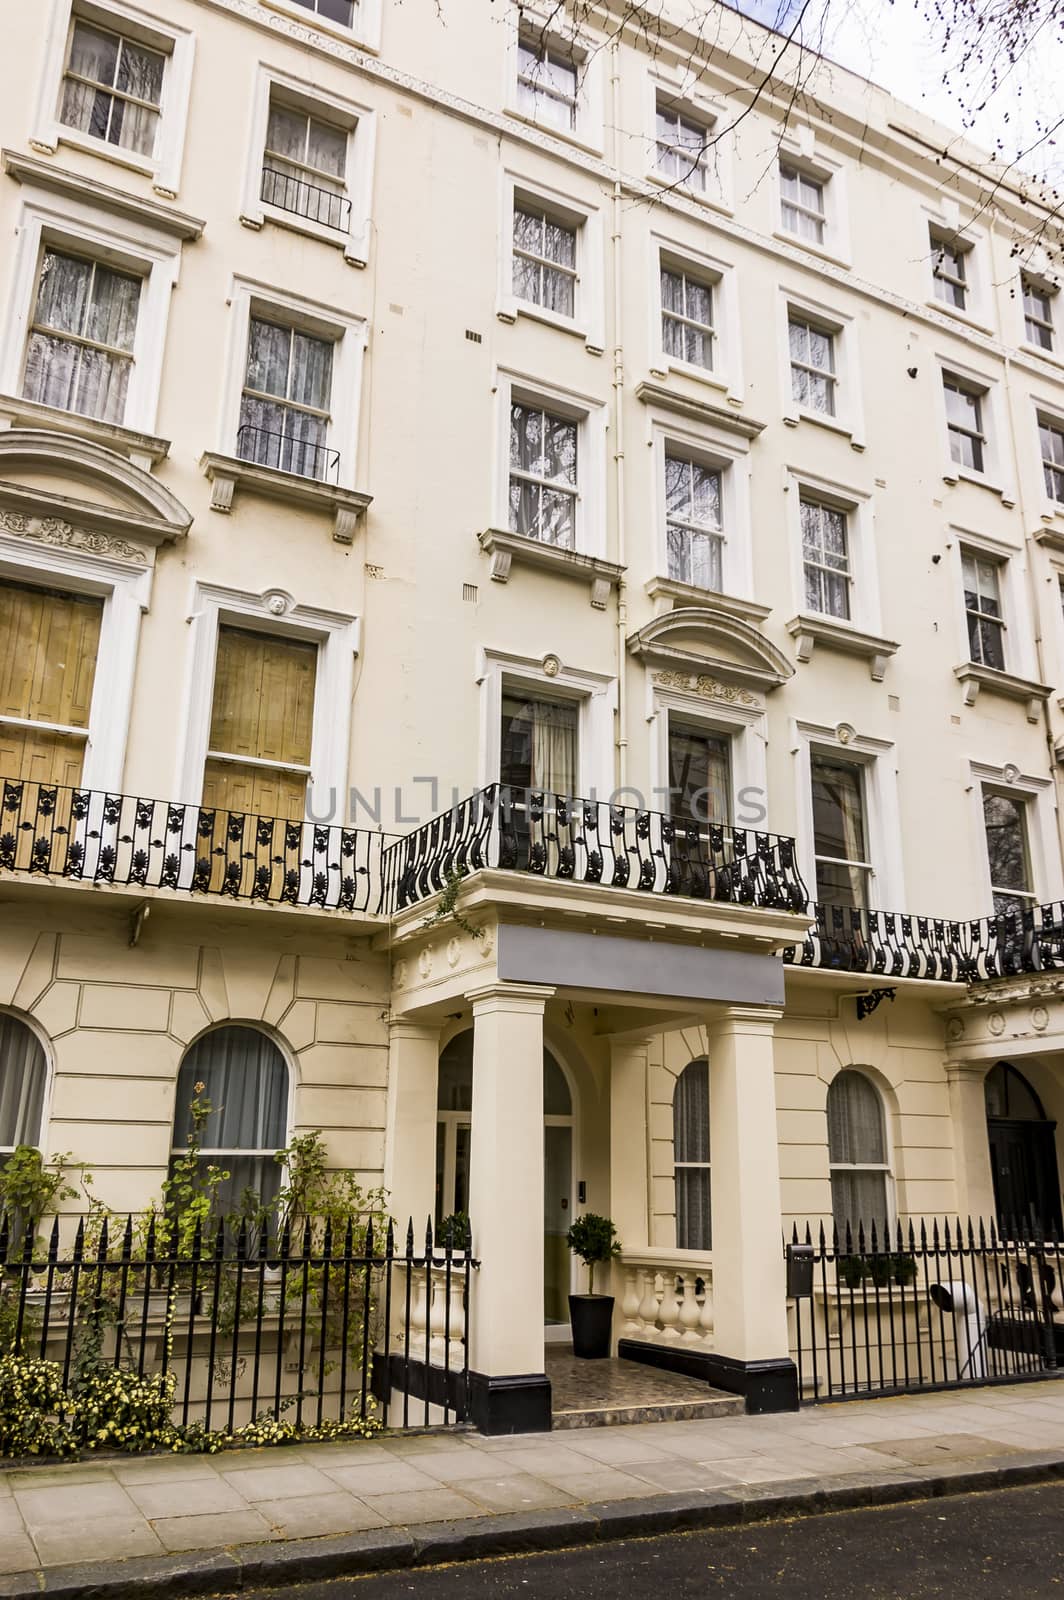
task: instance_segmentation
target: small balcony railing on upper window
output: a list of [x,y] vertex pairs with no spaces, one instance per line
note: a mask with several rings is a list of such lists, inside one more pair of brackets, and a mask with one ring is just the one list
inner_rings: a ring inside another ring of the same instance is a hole
[[272,166],[267,165],[262,168],[261,196],[262,202],[337,232],[346,233],[349,229],[352,206],[349,198],[336,189],[313,184],[301,177]]
[[311,441],[301,440],[290,435],[244,423],[237,431],[237,456],[244,461],[328,484],[337,485],[339,480],[340,452]]

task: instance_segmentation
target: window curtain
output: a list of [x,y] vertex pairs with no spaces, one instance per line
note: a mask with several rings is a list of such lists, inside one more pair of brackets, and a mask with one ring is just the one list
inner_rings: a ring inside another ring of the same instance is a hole
[[710,1115],[708,1061],[699,1060],[689,1063],[676,1081],[673,1106],[673,1127],[677,1249],[707,1250],[712,1248],[710,1161]]
[[673,817],[687,821],[727,823],[731,813],[729,743],[725,737],[703,735],[669,725],[669,810]]
[[[205,1154],[200,1165],[220,1167],[230,1175],[217,1192],[215,1218],[233,1218],[250,1195],[253,1202],[266,1203],[277,1194],[281,1180],[281,1167],[272,1157],[284,1146],[287,1127],[288,1074],[282,1054],[267,1036],[253,1029],[230,1025],[203,1036],[186,1054],[179,1073],[174,1138],[175,1153],[184,1150],[191,1126],[190,1105],[198,1082],[204,1085],[202,1095],[214,1108],[202,1135]],[[264,1153],[229,1155],[234,1150]]]
[[[314,413],[328,413],[331,391],[333,348],[331,343],[254,317],[250,320],[246,389],[258,391],[258,395],[244,394],[241,402],[239,453],[245,459],[307,477],[322,478],[327,465],[326,444],[328,417]],[[267,401],[257,395],[277,397]]]
[[[64,124],[149,157],[154,151],[159,115],[156,109],[161,103],[165,58],[161,55],[79,22],[73,34],[68,72],[93,81],[89,84],[65,78],[60,116]],[[131,103],[125,95],[151,103],[143,106]],[[120,93],[111,95],[104,86],[115,88]]]
[[[111,422],[123,421],[141,288],[139,280],[81,259],[46,250],[42,265],[33,329],[28,342],[23,392],[26,399]],[[104,351],[80,342],[81,337],[111,347]]]
[[553,416],[537,408],[514,404],[511,408],[510,453],[511,474],[509,489],[511,531],[549,544],[572,548],[575,536],[575,493],[577,481],[577,424],[569,419]]
[[17,1018],[8,1014],[0,1014],[0,1150],[9,1150],[20,1144],[39,1146],[47,1068],[43,1047],[29,1028]]
[[564,796],[574,795],[577,785],[576,761],[577,757],[576,713],[573,707],[532,701],[529,708],[532,714],[532,787]]
[[847,864],[864,862],[866,858],[862,784],[860,768],[848,764],[814,761],[812,772],[815,853],[818,858],[817,867],[818,897],[836,905],[863,908],[866,903],[866,871],[863,867]]
[[883,1170],[858,1170],[863,1167],[886,1167],[886,1134],[881,1099],[871,1082],[859,1072],[845,1071],[837,1076],[828,1090],[827,1103],[828,1141],[834,1219],[841,1232],[848,1225],[854,1234],[859,1224],[868,1230],[874,1221],[877,1231],[887,1226],[887,1173]]

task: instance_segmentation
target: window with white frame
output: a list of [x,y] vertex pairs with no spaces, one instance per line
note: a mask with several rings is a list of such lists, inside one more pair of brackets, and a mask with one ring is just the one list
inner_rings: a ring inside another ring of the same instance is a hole
[[204,806],[252,816],[302,821],[306,813],[307,786],[310,775],[319,642],[221,623],[218,630],[210,721],[201,800]]
[[655,122],[656,148],[655,164],[657,172],[669,181],[695,193],[703,194],[708,190],[712,125],[708,120],[698,119],[684,109],[678,108],[673,97],[660,91],[656,99]]
[[28,780],[70,789],[82,783],[105,608],[103,598],[7,580],[0,582],[0,780]]
[[869,908],[872,867],[869,857],[864,766],[830,754],[814,751],[811,756],[812,811],[817,900],[827,904],[850,908]]
[[704,589],[720,592],[723,587],[722,475],[720,470],[666,446],[664,459],[666,540],[669,578]]
[[291,325],[252,315],[249,322],[248,350],[237,437],[237,453],[242,460],[317,480],[337,481],[339,453],[328,448],[334,341],[308,334]]
[[549,544],[568,549],[576,548],[578,484],[578,453],[579,423],[571,417],[554,413],[544,405],[513,399],[510,409],[509,488],[509,531]]
[[781,213],[783,228],[801,239],[823,244],[825,235],[825,182],[782,160],[779,169],[781,196]]
[[852,579],[848,512],[803,493],[799,502],[802,542],[805,607],[812,612],[845,620],[850,619]]
[[983,818],[987,857],[995,916],[1016,915],[1033,906],[1037,900],[1033,888],[1029,835],[1028,802],[1009,793],[983,788]]
[[186,1051],[178,1075],[172,1154],[175,1159],[186,1154],[193,1127],[193,1102],[208,1103],[211,1109],[203,1129],[199,1157],[201,1167],[222,1168],[228,1174],[215,1192],[210,1225],[237,1218],[246,1192],[250,1189],[260,1205],[273,1199],[279,1191],[283,1171],[275,1158],[287,1143],[289,1084],[289,1070],[279,1047],[260,1029],[241,1025],[225,1025],[203,1035]]
[[673,1143],[676,1220],[676,1248],[704,1251],[712,1249],[711,1180],[709,1069],[706,1058],[689,1062],[677,1078],[673,1098]]
[[668,793],[670,816],[678,820],[700,824],[729,822],[732,814],[732,741],[729,735],[712,730],[669,712],[667,725]]
[[1021,288],[1023,304],[1025,337],[1026,343],[1051,352],[1054,347],[1053,307],[1056,294],[1056,289],[1031,277],[1027,274],[1021,274]]
[[881,1096],[864,1073],[846,1068],[833,1079],[827,1094],[828,1150],[833,1216],[841,1241],[856,1244],[862,1229],[867,1239],[873,1225],[881,1242],[889,1229],[889,1192],[890,1178],[885,1121]]
[[271,93],[262,168],[261,199],[265,203],[330,229],[347,232],[352,204],[346,190],[350,131],[300,107],[286,102],[275,93]]
[[1050,500],[1064,503],[1064,424],[1039,412],[1037,417],[1040,448],[1046,493]]
[[950,233],[937,229],[933,225],[930,230],[934,290],[935,298],[954,309],[966,310],[970,291],[969,266],[971,246]]
[[517,298],[570,319],[575,316],[577,277],[577,227],[561,220],[532,200],[515,193],[513,221],[513,293]]
[[517,103],[520,110],[539,123],[566,131],[574,131],[577,125],[578,85],[578,63],[572,54],[555,45],[542,35],[527,34],[518,41],[517,84]]
[[987,395],[985,388],[945,371],[942,377],[951,460],[960,467],[981,473],[985,470],[988,439],[985,430],[985,414]]
[[126,35],[75,16],[72,25],[61,94],[59,120],[65,126],[147,158],[156,155],[167,56]]
[[39,1148],[42,1140],[42,1122],[47,1080],[47,1062],[43,1046],[28,1025],[11,1013],[0,1011],[0,1163],[20,1145]]
[[22,393],[25,399],[115,424],[124,422],[143,279],[87,256],[80,256],[46,245],[42,250],[23,368]]
[[708,370],[714,368],[714,286],[707,276],[699,274],[662,256],[660,268],[663,349],[669,357]]
[[293,0],[294,3],[327,21],[333,22],[348,28],[353,27],[356,10],[356,0]]
[[1003,562],[972,550],[962,550],[962,573],[969,654],[971,662],[1004,671],[1006,661],[1005,644],[1005,625],[1002,601]]
[[791,309],[788,314],[789,357],[793,400],[804,410],[830,416],[837,415],[836,337],[834,331],[813,321],[800,312]]

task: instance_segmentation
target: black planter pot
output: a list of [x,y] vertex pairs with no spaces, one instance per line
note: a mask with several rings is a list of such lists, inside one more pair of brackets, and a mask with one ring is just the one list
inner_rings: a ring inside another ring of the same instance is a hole
[[614,1297],[605,1295],[570,1295],[568,1299],[570,1315],[574,1356],[589,1359],[603,1359],[609,1356]]

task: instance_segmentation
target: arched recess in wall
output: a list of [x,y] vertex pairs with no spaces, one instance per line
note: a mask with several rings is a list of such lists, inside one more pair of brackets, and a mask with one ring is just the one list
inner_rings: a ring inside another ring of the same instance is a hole
[[866,1069],[850,1066],[839,1072],[828,1086],[826,1112],[833,1219],[842,1239],[848,1228],[855,1242],[861,1228],[867,1237],[873,1227],[881,1239],[890,1226],[894,1215],[893,1173],[891,1166],[887,1108],[882,1090]]
[[0,1159],[22,1144],[40,1148],[43,1142],[45,1113],[50,1079],[49,1057],[42,1039],[28,1022],[12,1011],[0,1010]]
[[245,1191],[250,1190],[264,1203],[275,1197],[282,1182],[282,1169],[275,1156],[288,1143],[295,1077],[292,1063],[273,1036],[260,1026],[249,1023],[224,1023],[201,1034],[185,1051],[178,1074],[172,1153],[184,1153],[192,1127],[192,1100],[207,1101],[212,1108],[203,1128],[200,1159],[231,1174],[218,1189],[217,1206],[220,1215],[235,1215]]

